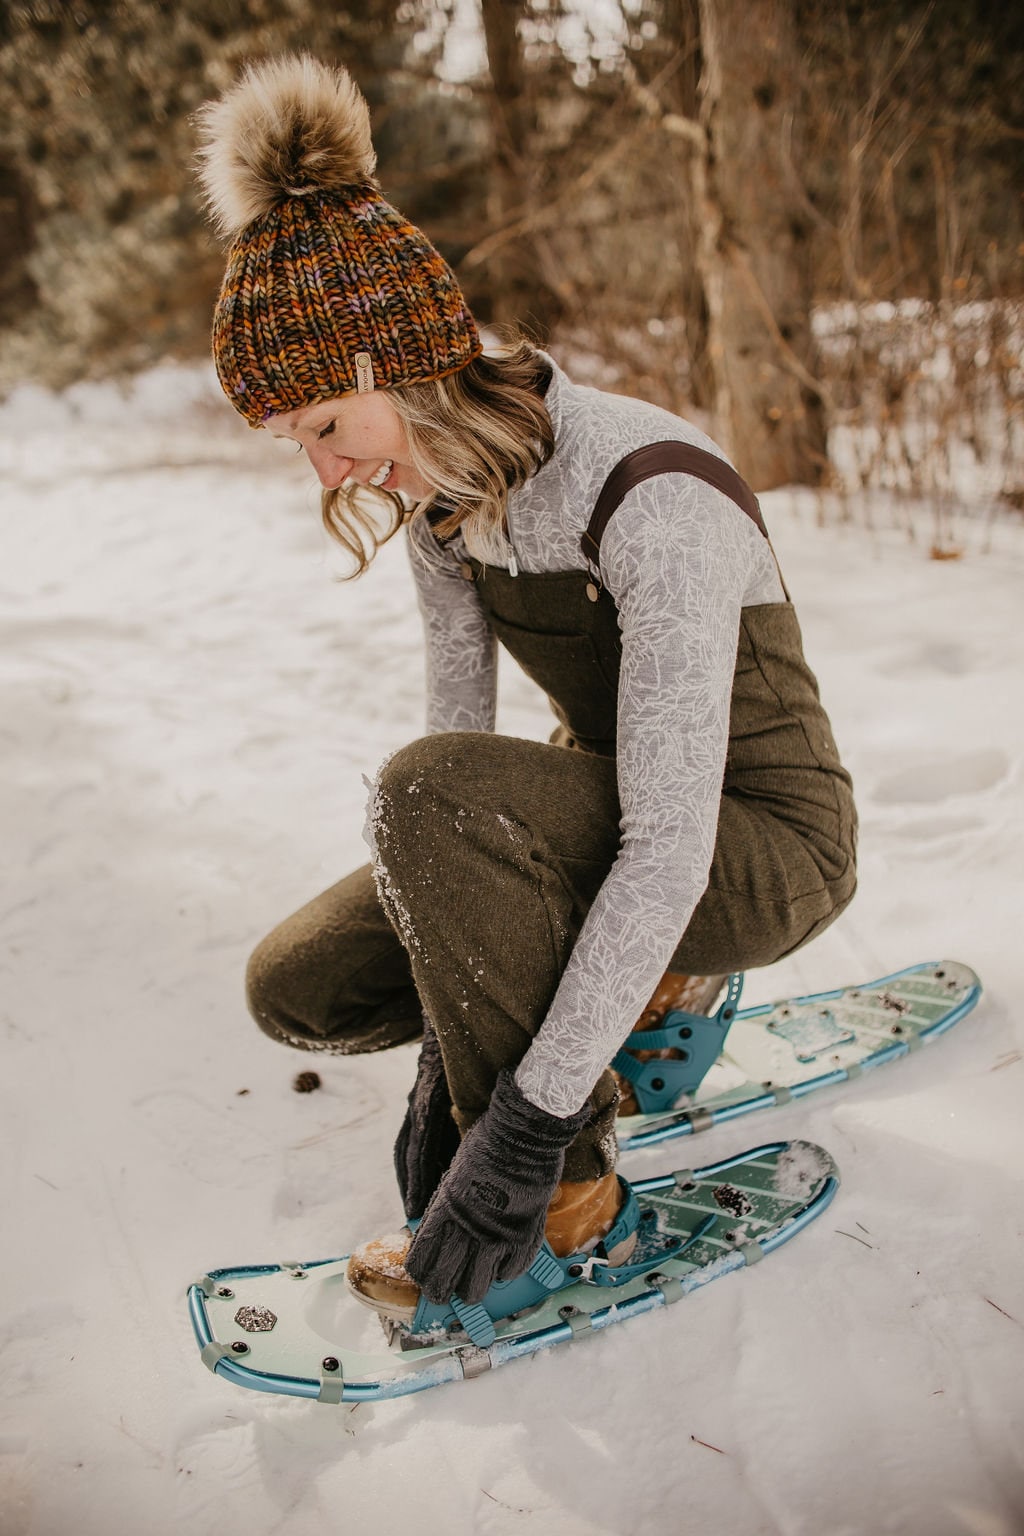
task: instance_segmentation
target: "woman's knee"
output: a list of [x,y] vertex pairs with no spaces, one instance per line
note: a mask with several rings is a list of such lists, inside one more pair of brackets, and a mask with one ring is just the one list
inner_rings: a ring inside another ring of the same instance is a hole
[[495,738],[481,733],[440,733],[415,740],[392,755],[378,772],[370,799],[368,817],[378,878],[382,869],[392,872],[410,856],[416,862],[417,850],[443,833],[447,822],[464,818],[467,812],[458,808],[472,800],[481,757],[485,757]]
[[530,817],[564,801],[603,803],[615,794],[614,765],[608,760],[514,737],[478,732],[447,732],[419,738],[393,754],[380,769],[370,801],[370,822],[375,833],[397,824],[414,826],[423,819],[428,806],[432,815],[449,813],[460,821],[480,811]]
[[431,797],[473,779],[475,769],[484,764],[504,740],[487,733],[469,732],[449,732],[430,735],[415,740],[397,751],[382,765],[376,780],[374,798],[400,810],[414,804],[417,795]]
[[420,1038],[423,1029],[421,1004],[410,977],[406,980],[388,953],[383,956],[379,970],[360,974],[352,984],[351,995],[339,995],[338,978],[322,960],[297,943],[290,943],[286,924],[259,943],[248,960],[245,976],[245,993],[248,1010],[261,1030],[275,1041],[301,1049],[349,1055],[377,1052]]
[[347,1054],[383,1049],[419,1035],[423,1022],[405,950],[380,904],[370,868],[364,865],[308,902],[272,929],[254,948],[245,971],[245,995],[250,1012],[262,1031],[274,1039],[304,1049],[320,1049]]
[[277,929],[258,943],[247,961],[244,982],[246,1004],[251,1015],[263,1033],[280,1042],[302,1044],[302,1038],[296,1039],[294,1001],[290,996],[294,972],[287,959],[287,947],[281,943]]

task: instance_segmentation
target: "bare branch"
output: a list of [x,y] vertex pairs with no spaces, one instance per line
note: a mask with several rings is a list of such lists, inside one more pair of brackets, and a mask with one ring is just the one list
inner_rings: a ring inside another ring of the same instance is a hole
[[560,216],[563,205],[576,195],[589,189],[613,163],[651,131],[651,125],[644,121],[630,133],[625,133],[603,154],[599,156],[573,181],[569,183],[541,209],[529,212],[523,207],[513,211],[515,216],[511,222],[494,231],[476,244],[463,258],[463,265],[467,267],[478,266],[508,243],[530,230],[548,226]]
[[654,89],[641,81],[631,60],[625,59],[622,66],[622,77],[633,99],[647,117],[658,123],[666,131],[685,140],[698,149],[706,149],[708,140],[705,129],[697,122],[681,114],[666,111],[662,106]]

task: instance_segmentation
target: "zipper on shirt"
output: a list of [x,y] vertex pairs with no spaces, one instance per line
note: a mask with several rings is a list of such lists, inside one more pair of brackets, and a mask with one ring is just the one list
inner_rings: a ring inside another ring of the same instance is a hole
[[512,537],[511,524],[506,507],[504,534],[508,548],[508,569],[510,577],[518,577],[519,569]]

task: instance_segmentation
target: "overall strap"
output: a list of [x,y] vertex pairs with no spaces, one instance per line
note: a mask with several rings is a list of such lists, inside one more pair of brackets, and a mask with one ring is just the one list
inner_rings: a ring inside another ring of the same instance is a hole
[[733,500],[752,520],[767,540],[768,536],[754,492],[732,467],[719,457],[695,446],[676,441],[664,441],[640,447],[615,464],[603,485],[588,526],[581,538],[581,546],[587,561],[598,567],[601,539],[611,517],[629,490],[648,478],[665,473],[684,473],[703,480]]

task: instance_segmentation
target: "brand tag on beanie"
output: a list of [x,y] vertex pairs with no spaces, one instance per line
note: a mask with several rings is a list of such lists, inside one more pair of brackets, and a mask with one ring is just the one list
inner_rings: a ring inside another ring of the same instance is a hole
[[372,392],[374,388],[374,382],[371,355],[367,352],[358,352],[354,358],[357,382],[357,393],[364,393]]

